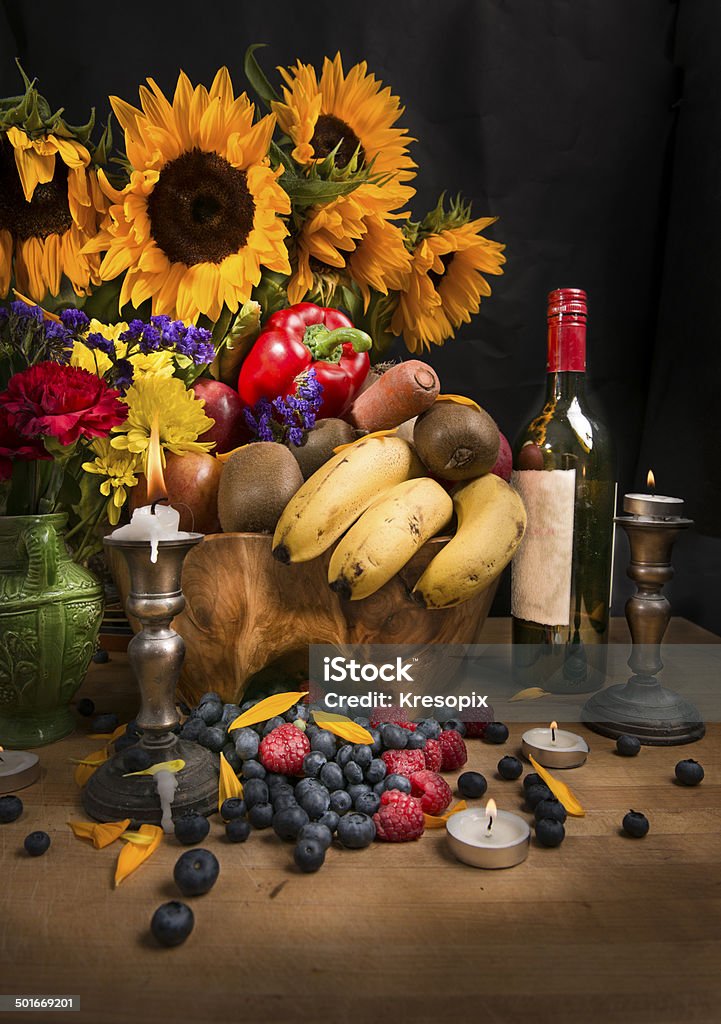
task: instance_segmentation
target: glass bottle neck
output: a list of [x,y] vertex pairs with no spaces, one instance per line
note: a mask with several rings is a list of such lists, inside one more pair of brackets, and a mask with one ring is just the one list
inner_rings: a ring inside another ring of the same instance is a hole
[[585,393],[585,382],[586,376],[585,371],[556,371],[547,373],[546,390],[546,401],[569,400],[576,396],[583,397]]

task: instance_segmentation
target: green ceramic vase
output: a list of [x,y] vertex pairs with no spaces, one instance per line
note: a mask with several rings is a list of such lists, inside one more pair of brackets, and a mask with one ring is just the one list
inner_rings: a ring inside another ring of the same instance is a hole
[[83,680],[93,653],[103,610],[103,589],[97,579],[87,570],[73,562],[64,542],[67,515],[52,515],[0,517],[0,744],[9,748],[28,748],[52,742],[70,733],[75,725],[69,704]]

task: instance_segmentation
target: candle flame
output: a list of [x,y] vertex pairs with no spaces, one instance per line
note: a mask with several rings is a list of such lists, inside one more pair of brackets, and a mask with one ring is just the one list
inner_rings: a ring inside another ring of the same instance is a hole
[[152,504],[168,497],[163,475],[162,460],[159,435],[158,419],[156,415],[152,424],[146,464],[147,496],[148,503]]
[[558,728],[558,724],[555,720],[550,723],[549,729],[554,730]]
[[647,485],[652,491],[655,490],[656,485],[655,478],[653,471],[650,468],[647,475]]
[[489,834],[492,830],[494,819],[497,814],[497,806],[494,800],[492,798],[487,802],[486,809],[486,814],[488,822],[487,830]]

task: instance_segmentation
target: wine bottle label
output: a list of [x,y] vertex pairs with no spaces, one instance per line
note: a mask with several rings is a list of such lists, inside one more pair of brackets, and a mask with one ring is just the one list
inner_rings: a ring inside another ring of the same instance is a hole
[[532,470],[514,471],[511,481],[524,503],[527,514],[527,525],[525,535],[512,563],[512,614],[517,618],[545,625],[568,625],[570,617],[575,491],[575,469],[546,471]]

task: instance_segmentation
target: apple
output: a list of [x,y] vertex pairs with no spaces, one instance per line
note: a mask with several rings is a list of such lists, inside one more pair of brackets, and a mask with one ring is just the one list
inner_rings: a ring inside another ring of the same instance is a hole
[[243,415],[244,405],[236,390],[219,381],[208,379],[202,379],[195,382],[192,388],[197,398],[205,400],[204,412],[215,421],[214,425],[199,438],[203,442],[214,441],[216,445],[215,451],[219,453],[230,451],[250,440],[251,436]]
[[[223,467],[221,462],[208,453],[189,453],[181,456],[167,451],[164,476],[169,502],[180,514],[180,530],[189,532],[210,533],[220,532],[217,505],[218,488]],[[130,492],[129,506],[131,513],[134,509],[148,504],[146,478],[142,474],[138,476],[138,483]]]
[[512,471],[512,452],[511,447],[507,439],[502,432],[499,431],[500,440],[498,456],[496,462],[489,472],[491,472],[508,482],[510,480]]

